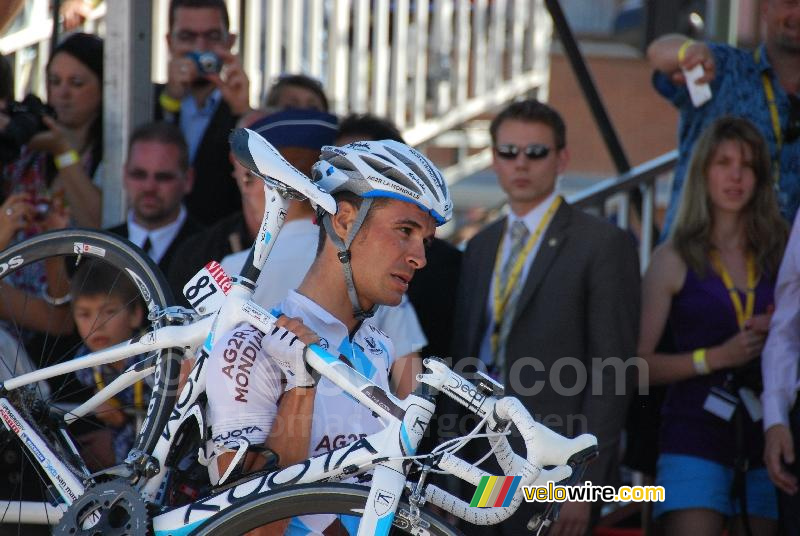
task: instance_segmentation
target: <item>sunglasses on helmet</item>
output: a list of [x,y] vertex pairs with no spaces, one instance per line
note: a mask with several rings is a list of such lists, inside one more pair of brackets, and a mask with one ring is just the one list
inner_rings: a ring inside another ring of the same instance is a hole
[[499,144],[495,146],[495,151],[498,157],[509,160],[515,159],[520,152],[523,152],[529,160],[538,160],[547,157],[552,148],[542,144],[530,144],[524,147],[513,144]]

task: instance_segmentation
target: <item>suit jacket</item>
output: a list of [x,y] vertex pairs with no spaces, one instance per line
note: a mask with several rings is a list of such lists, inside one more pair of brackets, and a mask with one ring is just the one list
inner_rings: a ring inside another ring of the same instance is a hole
[[[169,246],[158,264],[162,274],[167,275],[174,260],[180,258],[175,256],[181,244],[189,237],[204,230],[204,226],[200,224],[190,216],[187,217],[175,238]],[[127,223],[123,223],[106,230],[127,239],[129,236]],[[184,302],[182,295],[182,286],[178,287],[170,281],[170,285],[174,298],[179,301],[174,302],[181,304]]]
[[[184,199],[184,203],[190,215],[203,225],[208,226],[241,209],[241,195],[232,176],[233,167],[229,159],[229,147],[228,136],[235,127],[238,117],[234,115],[225,100],[222,98],[204,133],[192,163],[195,175],[193,190]],[[158,102],[158,97],[165,86],[158,83],[155,87],[155,119],[179,124],[179,114],[165,114]]]
[[[531,265],[518,300],[506,347],[506,393],[517,396],[538,420],[562,434],[573,436],[588,432],[597,436],[602,454],[588,468],[585,479],[597,484],[615,484],[618,446],[632,385],[634,367],[593,366],[593,358],[617,357],[623,360],[635,356],[638,333],[640,302],[640,281],[638,257],[632,238],[616,227],[563,203],[554,215]],[[487,326],[487,307],[494,262],[507,223],[504,217],[485,228],[470,241],[463,259],[456,309],[453,349],[455,358],[476,357]],[[503,525],[503,533],[518,535],[531,515],[522,520],[518,513]],[[522,443],[511,438],[516,451]]]
[[[198,234],[182,242],[178,247],[177,256],[181,259],[181,263],[173,263],[170,267],[169,271],[165,273],[170,284],[174,288],[181,288],[204,266],[211,260],[221,262],[224,257],[234,252],[251,246],[253,239],[249,234],[242,212],[238,212],[233,215],[225,218],[204,230],[203,234]],[[188,306],[188,300],[184,304]],[[178,303],[183,303],[180,299]]]
[[419,352],[424,357],[432,356],[445,357],[450,355],[449,347],[452,339],[453,327],[452,305],[455,299],[462,254],[458,249],[441,239],[434,238],[426,251],[426,266],[416,271],[407,291],[407,295],[413,306],[429,344]]

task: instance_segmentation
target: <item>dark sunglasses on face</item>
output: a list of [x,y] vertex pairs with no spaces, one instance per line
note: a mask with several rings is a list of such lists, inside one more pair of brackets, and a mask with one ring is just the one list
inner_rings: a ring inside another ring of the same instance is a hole
[[520,147],[514,144],[500,144],[495,147],[495,151],[498,157],[509,160],[516,159],[519,153],[522,152],[530,160],[538,160],[547,157],[551,150],[548,146],[541,144],[530,144],[524,147]]
[[785,143],[791,143],[800,138],[800,98],[794,95],[789,95],[790,111],[787,125],[784,130],[784,139]]

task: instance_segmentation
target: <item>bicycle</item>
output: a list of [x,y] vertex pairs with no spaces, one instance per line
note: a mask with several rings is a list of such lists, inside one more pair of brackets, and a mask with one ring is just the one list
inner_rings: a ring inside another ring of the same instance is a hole
[[[200,438],[208,438],[200,397],[205,385],[205,364],[217,333],[223,333],[244,321],[265,332],[271,330],[276,318],[250,300],[257,278],[283,222],[289,198],[308,199],[323,210],[336,211],[334,199],[285,161],[271,145],[250,130],[238,129],[231,137],[232,151],[245,166],[264,179],[267,204],[259,235],[238,278],[231,279],[215,264],[207,265],[183,289],[195,311],[149,303],[151,331],[108,349],[11,378],[0,385],[0,416],[6,429],[18,438],[48,479],[59,500],[43,517],[50,524],[61,514],[59,529],[68,534],[153,531],[157,534],[219,533],[252,528],[279,518],[314,513],[322,509],[363,516],[359,534],[385,534],[393,526],[409,532],[453,533],[446,523],[420,509],[428,502],[477,525],[498,522],[512,514],[523,500],[519,493],[505,508],[483,510],[474,508],[449,493],[424,482],[432,470],[445,470],[476,486],[485,473],[453,455],[462,442],[475,437],[474,433],[421,458],[425,460],[418,483],[408,484],[406,470],[435,408],[435,393],[442,392],[478,415],[493,430],[488,436],[495,456],[505,473],[522,475],[522,485],[534,484],[538,478],[575,481],[597,449],[595,437],[587,435],[567,440],[535,422],[515,398],[498,398],[502,388],[484,376],[477,386],[436,360],[426,360],[427,372],[419,376],[420,387],[402,402],[317,345],[308,346],[305,353],[309,365],[370,409],[387,424],[382,431],[335,450],[290,467],[250,474],[232,483],[232,470],[250,446],[242,442],[220,488],[188,505],[162,511],[169,477],[167,467],[175,437],[187,427],[196,427]],[[137,440],[124,464],[92,474],[87,470],[74,443],[63,430],[64,425],[86,416],[115,394],[152,373],[154,380],[153,395]],[[29,409],[32,389],[22,389],[52,377],[141,354],[148,355],[87,401],[60,415],[50,407]],[[522,433],[528,454],[524,459],[513,452],[503,432],[512,424]],[[193,367],[179,396],[175,391],[179,366],[185,355],[196,356]],[[373,470],[371,488],[328,483]],[[0,503],[0,512],[15,507],[16,519],[34,520],[32,505]],[[138,287],[153,299],[159,274]],[[536,522],[539,531],[551,522],[548,516]],[[25,245],[0,254],[0,269],[6,257]],[[409,503],[400,498],[404,489],[410,492]],[[203,452],[201,457],[207,464],[212,457]]]

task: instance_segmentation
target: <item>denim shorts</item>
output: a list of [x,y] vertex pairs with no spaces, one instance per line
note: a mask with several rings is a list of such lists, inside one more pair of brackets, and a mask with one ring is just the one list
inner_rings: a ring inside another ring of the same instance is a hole
[[[653,503],[653,513],[656,518],[670,511],[697,508],[711,509],[729,517],[740,514],[740,499],[731,497],[731,490],[734,473],[733,468],[699,457],[671,454],[661,454],[657,463],[656,485],[664,486],[665,492],[665,501]],[[749,470],[746,475],[747,509],[750,516],[772,519],[778,519],[777,490],[769,478],[766,468],[761,467]]]

